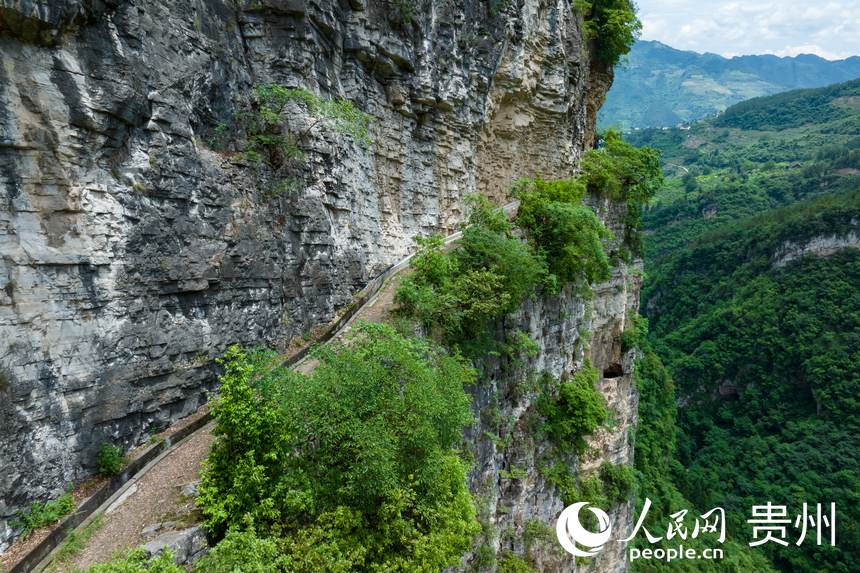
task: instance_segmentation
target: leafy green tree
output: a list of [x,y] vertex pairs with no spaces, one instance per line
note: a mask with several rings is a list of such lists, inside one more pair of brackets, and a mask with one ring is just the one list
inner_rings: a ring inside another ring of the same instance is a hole
[[525,230],[535,249],[547,263],[551,275],[550,284],[553,291],[568,283],[593,283],[609,278],[609,260],[604,249],[604,243],[610,236],[609,232],[597,217],[593,210],[581,202],[586,188],[580,179],[549,181],[537,178],[532,180],[519,180],[514,188],[514,195],[521,201],[516,224]]
[[624,219],[624,245],[634,255],[642,255],[642,239],[639,231],[645,206],[654,196],[663,184],[663,176],[659,161],[660,155],[658,151],[649,147],[636,147],[625,142],[618,132],[611,130],[602,135],[602,147],[589,151],[584,157],[582,163],[582,172],[589,193],[625,202],[627,209]]
[[513,228],[502,210],[489,204],[485,198],[473,198],[471,215],[457,249],[445,251],[441,237],[418,239],[419,250],[412,262],[413,272],[403,280],[396,293],[395,300],[400,306],[401,312],[417,319],[431,331],[438,331],[439,337],[447,343],[465,347],[476,346],[481,349],[486,349],[489,322],[514,310],[544,282],[546,273],[544,260],[533,252],[528,244],[515,236]]
[[594,57],[601,63],[611,66],[617,64],[623,56],[629,52],[633,44],[640,34],[642,25],[636,14],[636,5],[630,0],[575,0],[574,4],[578,12],[583,16],[587,37],[595,42]]
[[309,377],[270,365],[275,357],[265,352],[233,349],[227,354],[221,394],[213,406],[218,438],[206,466],[201,487],[200,504],[212,532],[223,536],[231,525],[251,524],[263,535],[280,537],[288,571],[380,570],[401,571],[436,571],[457,562],[478,530],[474,507],[466,486],[466,466],[454,448],[471,416],[464,386],[473,382],[476,374],[464,361],[422,340],[403,337],[387,326],[364,324],[344,347],[320,350],[320,364]]

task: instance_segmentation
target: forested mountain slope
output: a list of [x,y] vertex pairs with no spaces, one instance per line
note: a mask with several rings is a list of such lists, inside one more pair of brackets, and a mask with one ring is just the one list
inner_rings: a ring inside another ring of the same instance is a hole
[[600,113],[600,123],[604,126],[617,126],[623,129],[674,126],[682,122],[694,121],[724,110],[729,106],[746,99],[802,88],[815,88],[860,77],[860,56],[838,61],[830,61],[808,54],[782,58],[772,55],[751,55],[729,58],[714,54],[678,50],[656,41],[638,41],[624,62],[617,67],[615,82]]
[[650,323],[650,341],[675,383],[674,401],[644,391],[640,410],[645,420],[662,420],[664,427],[676,416],[674,438],[670,429],[663,434],[678,441],[669,469],[675,486],[698,508],[725,507],[732,537],[746,544],[752,537],[748,520],[751,506],[770,502],[786,505],[793,520],[804,504],[837,503],[837,547],[817,546],[814,538],[798,546],[799,530],[788,527],[788,547],[772,543],[756,548],[781,571],[801,572],[860,571],[859,501],[860,497],[860,427],[860,168],[860,80],[819,89],[797,91],[738,104],[715,119],[694,124],[689,130],[650,130],[629,136],[634,142],[659,147],[669,177],[646,217],[646,287],[642,305]]

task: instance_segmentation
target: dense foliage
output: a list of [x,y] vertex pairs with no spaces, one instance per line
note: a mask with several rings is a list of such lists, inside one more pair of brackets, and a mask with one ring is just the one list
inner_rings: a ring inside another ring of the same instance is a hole
[[585,364],[570,380],[563,381],[558,385],[557,394],[553,396],[545,396],[538,405],[539,410],[546,420],[546,430],[549,437],[557,444],[561,444],[572,450],[583,453],[587,445],[584,438],[605,422],[609,414],[602,396],[595,387],[598,376],[597,370],[589,364]]
[[[860,422],[857,415],[860,398],[860,252],[845,239],[857,235],[860,218],[860,182],[855,164],[860,107],[845,95],[845,85],[826,89],[796,92],[746,103],[717,121],[694,125],[691,130],[642,133],[636,138],[661,148],[671,177],[645,221],[654,233],[648,236],[646,267],[650,273],[643,299],[652,330],[649,338],[675,382],[674,396],[655,356],[639,367],[643,382],[637,453],[646,484],[660,483],[658,472],[672,475],[652,498],[671,499],[674,489],[700,511],[723,506],[729,519],[729,537],[742,542],[751,541],[750,508],[768,501],[788,506],[792,518],[800,513],[802,503],[837,503],[837,546],[795,545],[799,532],[789,527],[789,547],[770,543],[754,550],[782,572],[846,572],[860,569],[860,511],[860,460]],[[661,444],[648,437],[669,434],[677,424],[676,451],[661,459]],[[757,130],[715,127],[723,123]],[[819,248],[823,241],[835,241],[833,248]],[[764,570],[750,564],[740,570]],[[675,399],[684,405],[675,412]]]
[[621,57],[628,53],[641,31],[642,25],[636,14],[636,5],[630,0],[575,0],[575,5],[579,13],[583,15],[586,34],[595,44],[594,56],[600,62],[610,66],[614,65],[620,61]]
[[534,573],[536,570],[521,557],[512,553],[506,553],[499,559],[498,568],[498,573]]
[[[816,89],[794,91],[765,98],[753,99],[739,103],[731,107],[717,119],[716,125],[720,127],[731,127],[749,130],[772,130],[779,131],[803,126],[810,123],[822,124],[841,117],[844,113],[839,105],[856,106],[856,101],[851,99],[860,97],[860,79],[849,82]],[[837,98],[845,98],[841,103]]]
[[449,344],[459,344],[473,350],[477,341],[482,341],[489,336],[488,327],[489,321],[512,311],[544,281],[546,275],[545,262],[533,252],[527,243],[514,236],[513,227],[502,210],[491,206],[484,198],[473,198],[470,220],[457,249],[445,250],[441,236],[419,240],[419,251],[410,264],[414,271],[403,280],[397,291],[395,299],[403,313],[415,317],[428,329],[438,332],[442,340]]
[[[860,540],[858,502],[860,498],[860,429],[856,415],[860,404],[860,302],[860,254],[855,248],[825,258],[807,257],[766,270],[749,261],[751,245],[769,245],[765,233],[757,234],[747,227],[745,241],[708,242],[675,260],[667,273],[673,277],[672,290],[653,295],[660,307],[659,342],[680,383],[679,391],[690,398],[680,417],[684,438],[679,445],[679,458],[686,468],[679,480],[682,490],[699,506],[723,505],[740,532],[749,507],[763,499],[796,507],[799,502],[836,502],[842,514],[839,548],[787,548],[774,551],[774,561],[791,571],[835,571],[856,569]],[[860,213],[860,195],[854,195],[854,218]],[[728,269],[722,263],[733,260],[746,262]],[[719,389],[720,393],[701,395],[701,388]]]
[[[692,520],[712,507],[697,507],[684,496],[673,481],[684,470],[676,458],[677,429],[676,424],[677,407],[673,382],[659,358],[650,348],[646,340],[639,339],[640,351],[635,370],[637,386],[640,393],[638,413],[639,419],[635,436],[636,503],[637,519],[648,498],[652,503],[643,526],[658,537],[665,537],[672,515],[687,508],[691,513],[687,521],[688,526],[692,524]],[[715,535],[702,535],[696,538],[664,540],[653,546],[641,532],[633,541],[633,546],[641,549],[658,547],[675,548],[679,545],[700,552],[706,549],[721,548],[724,552],[723,559],[676,560],[668,563],[660,560],[638,560],[631,563],[631,572],[636,573],[772,573],[774,569],[762,553],[750,548],[746,542],[730,535],[724,544],[717,544]]]
[[539,257],[546,262],[549,273],[549,283],[554,290],[562,285],[580,282],[585,284],[599,282],[608,278],[610,267],[604,244],[611,235],[594,213],[592,209],[582,203],[586,188],[581,178],[549,181],[538,179],[517,181],[513,194],[521,200],[516,225],[525,230]]
[[[844,98],[835,94],[829,106],[839,114],[821,122],[807,123],[801,127],[775,130],[750,130],[716,127],[712,120],[695,124],[688,130],[646,130],[627,136],[634,144],[652,146],[661,152],[663,164],[669,176],[663,188],[655,197],[644,227],[654,231],[647,242],[652,271],[663,257],[684,248],[703,234],[726,223],[783,206],[799,204],[818,195],[840,193],[857,189],[857,173],[860,162],[860,106],[847,104]],[[779,95],[772,105],[790,107],[786,101],[794,97],[807,100],[807,90]],[[753,100],[755,107],[767,109],[771,98]]]
[[320,351],[321,363],[309,377],[272,366],[270,353],[231,350],[226,359],[221,394],[213,408],[218,438],[208,461],[201,488],[200,503],[212,531],[222,536],[230,526],[254,527],[261,535],[277,537],[285,571],[345,571],[349,570],[436,571],[452,564],[467,550],[478,527],[465,479],[466,466],[453,448],[470,419],[469,400],[462,387],[474,381],[474,372],[464,361],[418,339],[404,338],[385,325],[363,325],[345,347]]
[[266,573],[287,570],[290,557],[285,554],[283,543],[275,538],[258,537],[253,528],[240,529],[236,528],[230,530],[224,538],[196,564],[194,571],[201,573]]
[[582,161],[582,175],[589,193],[602,197],[608,197],[616,201],[623,201],[626,206],[623,248],[623,254],[628,251],[636,255],[642,255],[642,243],[639,231],[644,207],[654,196],[663,183],[663,175],[660,166],[660,155],[658,151],[648,146],[637,147],[625,142],[617,132],[611,130],[602,135],[600,147],[585,154]]

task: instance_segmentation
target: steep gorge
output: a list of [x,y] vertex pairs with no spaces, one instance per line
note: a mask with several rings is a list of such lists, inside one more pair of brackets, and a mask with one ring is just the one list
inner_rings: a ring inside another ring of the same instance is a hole
[[[637,467],[648,458],[647,438],[669,454],[644,486],[643,493],[656,500],[675,489],[696,508],[723,507],[728,517],[727,538],[741,543],[721,565],[744,571],[822,572],[857,569],[860,540],[856,527],[858,512],[853,501],[860,479],[857,457],[858,343],[860,189],[856,170],[860,156],[857,130],[860,108],[850,102],[860,91],[860,81],[855,81],[750,100],[729,108],[724,115],[692,124],[689,129],[647,130],[630,136],[632,140],[661,149],[669,177],[645,218],[648,280],[643,297],[643,313],[648,319],[654,373],[663,361],[664,395],[642,388],[640,411],[642,425],[637,440]],[[794,510],[803,498],[827,499],[839,506],[839,544],[819,553],[800,543],[758,552],[745,548],[752,533],[745,522],[750,507],[766,499]],[[674,564],[641,570],[681,570]],[[697,564],[695,571],[720,570]],[[669,485],[660,492],[660,479]]]
[[[566,177],[594,137],[594,117],[612,76],[590,62],[578,18],[566,1],[526,0],[506,3],[500,11],[481,1],[404,3],[271,0],[260,2],[21,1],[0,8],[2,58],[0,261],[0,374],[8,383],[0,386],[0,548],[13,536],[8,521],[34,499],[46,499],[93,473],[97,448],[106,440],[128,447],[198,408],[216,382],[211,360],[232,343],[282,346],[332,318],[362,286],[410,250],[414,236],[453,230],[463,217],[462,197],[475,191],[501,201],[513,179],[524,176]],[[629,433],[636,409],[629,354],[622,355],[618,337],[638,305],[639,276],[634,266],[618,263],[612,279],[587,300],[572,293],[527,304],[510,321],[539,341],[541,351],[528,366],[560,376],[581,367],[586,356],[603,373],[600,386],[617,416],[614,428],[600,431],[591,441],[595,451],[583,466],[632,461]],[[311,129],[297,186],[272,197],[272,172],[212,146],[219,125],[230,127],[247,107],[255,85],[305,86],[325,96],[348,98],[371,117],[371,146],[365,149],[298,110],[288,121],[298,129]],[[550,523],[564,504],[535,469],[539,448],[517,421],[531,405],[506,396],[516,375],[487,366],[492,383],[475,395],[476,412],[496,401],[514,436],[504,451],[485,436],[481,421],[473,431],[476,459],[471,488],[485,497],[494,528],[488,544],[522,550],[522,533],[531,518]],[[620,228],[624,210],[609,201],[594,206],[610,227]],[[601,556],[601,571],[624,570],[620,546]],[[529,468],[528,480],[507,480],[498,473],[513,466]],[[562,567],[549,553],[543,562],[546,571]],[[619,519],[631,508],[616,508]]]

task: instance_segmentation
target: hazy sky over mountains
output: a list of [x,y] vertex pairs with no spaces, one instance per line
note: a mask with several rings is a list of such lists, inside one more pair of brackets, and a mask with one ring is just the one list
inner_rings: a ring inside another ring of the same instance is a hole
[[860,54],[860,0],[826,0],[820,1],[796,0],[637,0],[643,25],[642,39],[660,41],[679,49],[718,53],[727,56],[770,53],[782,56],[792,56],[802,53],[813,53],[828,59],[840,59]]

